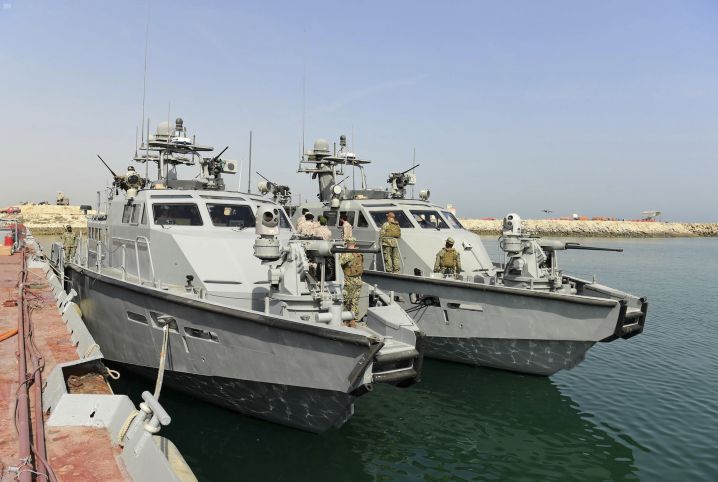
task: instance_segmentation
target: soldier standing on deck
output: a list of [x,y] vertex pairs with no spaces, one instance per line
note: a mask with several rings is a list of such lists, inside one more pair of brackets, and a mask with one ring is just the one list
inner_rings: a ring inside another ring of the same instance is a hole
[[460,253],[453,248],[454,244],[454,239],[449,236],[446,240],[445,246],[437,253],[434,268],[434,272],[438,273],[442,273],[445,275],[452,275],[457,278],[460,276],[461,268]]
[[349,223],[346,213],[340,215],[340,223],[342,231],[342,239],[346,240],[353,237],[353,229],[351,223]]
[[313,236],[315,228],[319,226],[314,220],[314,215],[310,213],[306,213],[305,218],[305,222],[300,225],[302,226],[298,228],[297,231],[300,236],[309,237]]
[[382,225],[380,233],[381,244],[383,253],[385,271],[392,273],[399,273],[401,269],[401,264],[398,247],[398,240],[401,236],[401,229],[393,212],[387,213],[386,222]]
[[62,243],[64,247],[66,255],[66,260],[70,260],[74,256],[76,248],[76,236],[72,229],[71,225],[66,225],[66,230],[62,237]]
[[318,237],[324,240],[332,240],[332,234],[327,225],[327,218],[324,216],[319,216],[319,225],[315,227],[313,233],[315,237]]
[[[344,300],[344,309],[353,313],[354,319],[346,323],[349,327],[355,327],[359,311],[359,300],[362,287],[363,261],[363,255],[360,253],[342,253],[339,258],[339,261],[344,273],[344,288],[343,292]],[[356,249],[356,239],[352,237],[345,240],[347,249]]]
[[296,231],[299,232],[306,221],[306,214],[310,211],[306,208],[303,208],[302,211],[301,215],[298,219],[296,223]]

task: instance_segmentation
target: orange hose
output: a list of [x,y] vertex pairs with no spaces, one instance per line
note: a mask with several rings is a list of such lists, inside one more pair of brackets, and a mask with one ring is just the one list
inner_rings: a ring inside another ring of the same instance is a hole
[[18,329],[16,328],[1,334],[0,335],[0,341],[3,341],[9,338],[10,338],[18,333]]

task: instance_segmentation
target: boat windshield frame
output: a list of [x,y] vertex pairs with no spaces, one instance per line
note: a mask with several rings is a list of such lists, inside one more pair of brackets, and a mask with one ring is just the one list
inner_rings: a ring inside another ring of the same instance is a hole
[[461,223],[455,215],[449,211],[445,210],[441,210],[441,214],[445,217],[449,224],[453,229],[462,230],[466,229]]
[[[410,209],[409,212],[412,216],[420,228],[427,229],[433,229],[437,230],[450,229],[449,225],[440,214],[439,210],[430,208],[426,209]],[[432,215],[437,220],[436,224],[430,220]],[[423,222],[419,220],[419,216],[423,216]]]
[[[169,226],[188,227],[200,227],[204,225],[200,209],[197,202],[154,202],[152,205],[152,216],[153,224],[157,226],[161,226],[165,227]],[[159,222],[158,210],[163,207],[167,207],[167,211],[180,207],[189,208],[191,209],[193,206],[196,211],[191,213],[193,217],[176,217],[173,219],[167,218],[173,222]],[[177,224],[175,219],[188,219],[190,220],[190,224]]]
[[[389,212],[394,212],[396,219],[399,223],[400,228],[405,229],[414,228],[416,227],[411,220],[410,216],[401,208],[389,209],[384,208],[379,210],[368,210],[368,213],[375,225],[379,228],[383,225]],[[377,217],[381,215],[381,218]]]
[[[220,228],[236,228],[243,229],[256,227],[256,219],[255,212],[250,205],[239,203],[215,202],[206,202],[205,204],[212,226]],[[218,215],[212,211],[218,207],[224,212],[223,216],[225,217],[237,214],[244,219],[233,219],[227,218],[227,224],[218,222]],[[233,211],[230,215],[226,214],[227,210]]]

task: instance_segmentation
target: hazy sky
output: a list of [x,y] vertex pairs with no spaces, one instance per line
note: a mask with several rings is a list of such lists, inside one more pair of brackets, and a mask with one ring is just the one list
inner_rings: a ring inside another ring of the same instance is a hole
[[[146,113],[154,128],[159,120],[180,116],[200,143],[229,148],[226,157],[246,161],[249,129],[254,130],[254,168],[272,179],[289,185],[305,199],[316,191],[308,175],[295,173],[301,144],[302,78],[306,69],[306,146],[319,136],[336,141],[341,133],[351,137],[357,154],[374,161],[368,173],[372,185],[384,185],[388,171],[410,167],[413,147],[419,163],[417,189],[431,188],[433,202],[455,204],[462,217],[500,216],[512,210],[527,218],[544,216],[539,210],[634,218],[647,209],[663,210],[667,219],[718,221],[718,1],[418,1],[264,2],[151,1],[149,5],[149,50]],[[23,200],[54,200],[56,190],[64,190],[74,203],[94,202],[96,190],[107,183],[108,175],[95,156],[98,152],[120,172],[128,166],[141,116],[147,1],[56,1],[0,0],[0,205]]]

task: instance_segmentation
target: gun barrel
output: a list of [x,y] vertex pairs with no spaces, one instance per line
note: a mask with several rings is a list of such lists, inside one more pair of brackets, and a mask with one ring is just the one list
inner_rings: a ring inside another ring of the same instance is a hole
[[407,173],[420,166],[420,164],[417,164],[413,166],[413,167],[406,170],[401,173],[402,175]]
[[117,178],[118,176],[101,157],[99,154],[97,156],[101,161],[107,168],[110,171],[114,178]]
[[214,156],[212,160],[215,161],[220,158],[221,155],[227,150],[229,146],[226,146],[220,153],[215,156]]
[[604,251],[615,252],[624,252],[623,248],[609,248],[589,246],[584,246],[577,243],[565,243],[565,249],[588,250]]
[[361,253],[374,254],[379,253],[380,249],[364,248],[356,248],[352,249],[343,247],[332,247],[331,252],[336,254],[345,253]]

